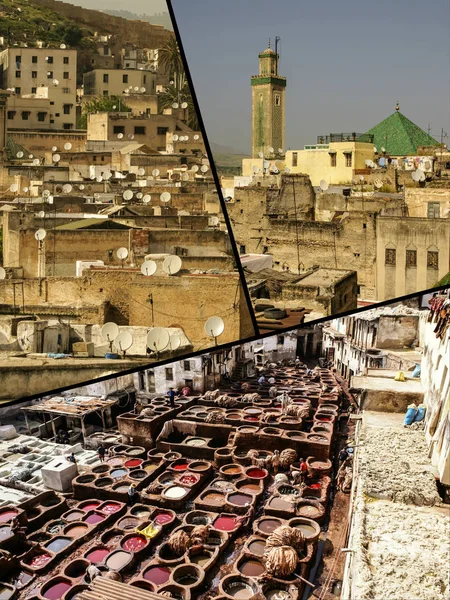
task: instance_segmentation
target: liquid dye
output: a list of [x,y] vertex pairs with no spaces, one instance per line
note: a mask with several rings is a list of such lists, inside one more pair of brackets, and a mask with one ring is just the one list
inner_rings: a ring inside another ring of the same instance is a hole
[[225,500],[225,498],[224,494],[216,493],[211,492],[213,493],[208,493],[204,496],[202,497],[202,501],[212,505],[218,506],[223,504]]
[[267,471],[263,469],[254,468],[247,471],[247,476],[251,478],[258,479],[262,479],[267,475]]
[[128,470],[123,468],[118,468],[120,469],[113,469],[110,474],[112,478],[120,478],[125,476],[128,472]]
[[16,510],[6,510],[4,511],[0,511],[0,523],[3,523],[13,519],[14,518],[18,515],[18,511]]
[[135,458],[136,459],[131,459],[126,461],[125,463],[125,467],[130,468],[132,468],[140,466],[144,460]]
[[56,537],[46,545],[46,548],[51,551],[56,553],[62,550],[67,547],[71,542],[72,544],[72,539],[68,538],[60,537]]
[[254,540],[248,545],[248,549],[251,553],[256,555],[259,556],[263,556],[266,544],[266,542],[262,540]]
[[14,585],[18,588],[20,588],[24,586],[32,579],[33,576],[34,575],[25,571],[21,571],[17,577],[13,580],[13,585]]
[[123,549],[129,552],[133,552],[133,553],[137,552],[142,549],[146,546],[146,538],[142,536],[136,535],[125,540],[122,544]]
[[203,566],[207,564],[210,560],[212,555],[204,553],[194,555],[190,557],[191,562],[192,562],[200,566]]
[[165,583],[169,580],[170,574],[170,569],[166,567],[159,566],[155,566],[145,570],[143,574],[143,578],[154,583],[157,585],[161,585]]
[[246,494],[236,493],[234,494],[230,494],[228,497],[228,501],[232,504],[240,506],[244,506],[250,503],[253,499],[253,497]]
[[188,463],[180,463],[173,465],[173,469],[179,471],[183,471],[187,469],[188,467]]
[[273,519],[264,519],[258,524],[258,528],[264,533],[268,533],[269,534],[273,532],[276,528],[280,526],[280,521]]
[[91,551],[86,554],[86,559],[90,561],[92,563],[97,564],[103,562],[104,558],[109,554],[110,550],[105,547],[101,547],[103,548],[97,548]]
[[72,511],[66,514],[65,516],[65,520],[71,522],[69,521],[73,521],[81,519],[84,515],[84,510],[82,511]]
[[239,566],[239,571],[244,575],[251,577],[256,577],[262,574],[266,570],[262,563],[256,560],[248,560],[244,562]]
[[198,482],[198,477],[197,477],[193,475],[186,474],[180,478],[180,483],[189,485],[193,485]]
[[120,504],[112,502],[111,502],[102,506],[101,511],[107,514],[113,514],[119,511],[121,508]]
[[68,582],[62,581],[55,584],[48,588],[43,595],[43,597],[49,600],[59,600],[72,586],[72,584]]
[[107,567],[113,570],[119,570],[125,566],[129,562],[131,555],[127,552],[119,550],[111,553],[109,557],[106,559],[105,563]]
[[98,513],[94,513],[92,514],[87,516],[84,520],[86,523],[91,524],[95,524],[100,522],[104,520],[105,518],[106,517]]
[[88,512],[96,508],[100,505],[100,502],[90,502],[92,503],[88,503],[82,506],[79,508],[85,512]]
[[236,528],[236,522],[234,517],[228,516],[220,516],[215,520],[213,524],[216,529],[222,531],[230,531]]
[[65,535],[75,538],[81,537],[83,535],[88,531],[88,527],[87,526],[79,525],[75,525],[71,527],[70,527],[65,531]]
[[32,568],[36,569],[41,567],[45,565],[51,558],[51,556],[46,553],[42,553],[42,554],[35,555],[32,559],[27,562]]
[[14,592],[14,590],[8,587],[0,585],[0,600],[8,600],[13,596]]
[[154,522],[157,524],[162,525],[170,522],[173,520],[173,516],[169,513],[160,513],[155,517]]
[[0,541],[2,541],[10,537],[11,535],[11,528],[8,526],[2,526],[4,527],[0,527]]

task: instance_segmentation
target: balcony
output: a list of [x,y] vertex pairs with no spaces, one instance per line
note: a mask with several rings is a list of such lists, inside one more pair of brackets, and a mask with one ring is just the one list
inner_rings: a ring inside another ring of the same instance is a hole
[[335,142],[347,142],[351,141],[356,142],[373,143],[374,139],[374,135],[370,134],[366,134],[351,132],[353,133],[330,133],[329,135],[317,136],[317,144],[327,144]]

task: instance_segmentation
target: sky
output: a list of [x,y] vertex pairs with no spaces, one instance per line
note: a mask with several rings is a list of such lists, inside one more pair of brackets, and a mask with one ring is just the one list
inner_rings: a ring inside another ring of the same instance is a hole
[[231,147],[237,152],[249,153],[251,148],[251,97],[250,76],[259,73],[258,54],[267,47],[269,38],[281,37],[279,73],[287,78],[286,101],[286,148],[300,149],[306,144],[315,143],[318,135],[341,132],[365,132],[395,111],[397,100],[403,114],[425,130],[431,127],[431,134],[440,139],[441,128],[450,135],[450,0],[433,0],[428,4],[422,0],[382,0],[367,2],[357,0],[171,0],[209,140],[214,143]]
[[97,10],[124,10],[138,14],[145,14],[150,16],[157,13],[168,12],[166,0],[129,0],[125,3],[121,0],[67,0],[69,3],[86,8]]

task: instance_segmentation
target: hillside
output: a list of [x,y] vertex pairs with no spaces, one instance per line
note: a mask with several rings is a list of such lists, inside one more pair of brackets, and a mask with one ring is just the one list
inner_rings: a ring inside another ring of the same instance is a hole
[[163,27],[168,30],[173,31],[173,28],[169,13],[163,13],[150,15],[144,14],[137,14],[124,10],[100,9],[104,12],[111,15],[120,17],[131,20],[139,20],[148,22],[154,25],[159,25]]

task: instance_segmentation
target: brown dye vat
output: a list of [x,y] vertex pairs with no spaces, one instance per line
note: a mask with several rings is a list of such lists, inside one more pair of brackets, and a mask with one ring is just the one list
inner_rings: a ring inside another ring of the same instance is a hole
[[75,524],[69,526],[64,529],[64,534],[70,537],[74,538],[78,538],[86,534],[89,528],[86,524],[82,523],[73,523]]
[[112,466],[119,466],[124,464],[125,460],[125,458],[123,457],[111,457],[106,460],[107,463]]
[[320,526],[314,521],[310,519],[303,517],[299,517],[290,520],[288,524],[291,527],[297,528],[301,530],[304,536],[306,541],[310,543],[314,543],[319,538],[320,532]]
[[180,565],[174,569],[172,576],[174,582],[179,585],[184,587],[188,587],[197,586],[201,583],[204,578],[204,572],[202,568],[198,566],[194,565]]
[[199,525],[207,525],[211,524],[211,517],[206,513],[202,511],[189,511],[185,516],[185,520],[186,524]]
[[194,461],[189,464],[189,470],[197,472],[202,472],[208,470],[210,466],[208,462],[202,461]]
[[293,508],[293,503],[289,502],[278,496],[277,496],[273,498],[272,498],[269,503],[269,507],[273,509],[285,511],[291,511]]
[[190,562],[200,566],[204,568],[211,560],[213,556],[213,553],[209,551],[202,549],[199,553],[189,554],[189,558]]
[[114,481],[112,478],[108,477],[103,477],[98,479],[94,482],[95,487],[102,488],[108,487],[112,485]]
[[253,501],[253,496],[247,495],[249,494],[237,493],[233,493],[228,495],[228,502],[234,505],[241,506],[245,506],[249,504]]
[[262,539],[255,539],[254,541],[250,542],[247,548],[252,554],[259,556],[263,556],[264,554],[265,549],[266,545],[266,541]]
[[252,559],[246,559],[240,563],[237,568],[243,575],[250,577],[258,577],[264,573],[265,569],[264,565],[260,561]]
[[133,529],[137,528],[140,523],[140,519],[139,519],[135,517],[124,517],[117,523],[117,527],[124,530]]
[[109,466],[106,464],[102,464],[104,465],[99,465],[93,468],[92,471],[94,473],[105,473],[109,471]]
[[121,550],[114,550],[105,560],[105,565],[110,569],[114,571],[118,571],[122,569],[132,561],[132,555],[128,552]]
[[264,598],[267,600],[291,600],[293,597],[285,588],[281,587],[277,587],[275,583],[274,586],[269,589],[264,589],[263,592]]
[[88,560],[81,559],[77,559],[69,563],[64,570],[64,575],[71,578],[76,579],[83,577],[85,573],[90,564]]
[[260,485],[255,483],[251,483],[244,480],[244,481],[236,483],[236,487],[242,492],[244,492],[252,494],[258,494],[262,491]]
[[232,597],[236,600],[247,600],[251,598],[255,594],[257,590],[256,586],[252,584],[251,580],[241,577],[232,576],[226,578],[222,581],[221,586],[224,592],[228,595]]
[[261,532],[268,535],[272,533],[275,529],[281,525],[281,521],[277,519],[269,518],[264,518],[259,521],[257,528],[261,531]]
[[85,474],[87,475],[82,475],[78,476],[75,480],[75,484],[76,483],[84,484],[93,482],[95,480],[95,476],[91,474]]
[[220,493],[214,492],[207,492],[206,494],[201,497],[201,501],[214,506],[219,506],[225,503],[225,495]]
[[147,518],[149,517],[151,512],[150,509],[142,505],[137,505],[139,506],[135,506],[130,510],[130,514],[136,517],[143,518]]
[[129,474],[129,477],[132,479],[139,479],[137,480],[144,479],[148,475],[147,471],[143,469],[137,469],[133,471],[132,470]]
[[112,490],[118,493],[124,494],[128,492],[128,490],[129,486],[127,484],[119,483],[112,486]]
[[147,590],[145,591],[155,592],[155,586],[151,583],[142,579],[137,579],[129,583],[132,586],[137,587],[140,589]]
[[179,585],[173,584],[169,584],[162,587],[158,590],[161,594],[165,592],[169,593],[171,598],[174,600],[185,600],[188,598],[189,594],[188,590]]
[[234,464],[230,464],[228,465],[224,465],[224,466],[220,468],[220,472],[225,476],[234,477],[241,475],[242,475],[242,469],[240,465]]

